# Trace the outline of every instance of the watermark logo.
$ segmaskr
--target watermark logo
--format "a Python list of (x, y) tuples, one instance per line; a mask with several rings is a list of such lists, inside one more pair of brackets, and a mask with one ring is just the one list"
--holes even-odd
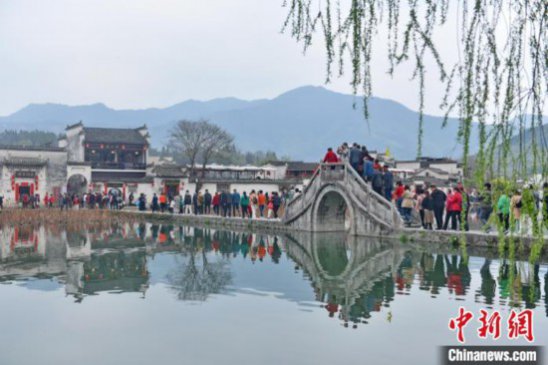
[[(526, 339), (529, 342), (534, 342), (533, 323), (533, 311), (529, 309), (525, 309), (519, 312), (512, 309), (507, 320), (507, 337), (512, 340), (522, 338)], [(479, 323), (477, 330), (478, 337), (486, 340), (489, 336), (496, 340), (501, 337), (502, 317), (499, 311), (494, 311), (490, 313), (483, 309), (480, 310)], [(474, 317), (474, 314), (461, 306), (457, 316), (450, 319), (448, 326), (451, 331), (456, 331), (458, 343), (465, 344), (464, 328), (469, 325)]]

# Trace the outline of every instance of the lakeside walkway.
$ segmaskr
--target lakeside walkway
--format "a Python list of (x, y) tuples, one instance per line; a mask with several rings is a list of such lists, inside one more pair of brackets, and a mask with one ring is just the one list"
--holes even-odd
[[(213, 215), (205, 215), (183, 214), (165, 212), (165, 213), (145, 211), (129, 210), (114, 211), (114, 213), (123, 215), (128, 214), (132, 216), (139, 215), (146, 219), (184, 223), (201, 227), (212, 227), (238, 231), (245, 230), (269, 233), (286, 232), (298, 232), (295, 228), (285, 224), (278, 218), (255, 218), (225, 217)], [(427, 230), (420, 228), (406, 228), (397, 229), (391, 234), (380, 237), (393, 239), (398, 239), (404, 242), (427, 242), (453, 245), (458, 243), (464, 233), (468, 245), (480, 247), (489, 247), (498, 248), (499, 236), (496, 231), (488, 233), (477, 230), (473, 230), (465, 232), (460, 231), (442, 230)], [(513, 237), (516, 242), (522, 242), (526, 248), (530, 248), (535, 238), (527, 234), (523, 236), (514, 235)], [(544, 243), (548, 245), (548, 235), (544, 235)], [(375, 235), (360, 235), (364, 237), (379, 237)], [(504, 236), (509, 239), (512, 236)]]

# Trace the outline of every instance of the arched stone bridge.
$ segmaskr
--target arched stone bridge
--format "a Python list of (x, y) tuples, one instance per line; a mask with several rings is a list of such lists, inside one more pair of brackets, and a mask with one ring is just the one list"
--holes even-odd
[(298, 230), (320, 232), (328, 232), (345, 231), (353, 235), (370, 235), (379, 236), (386, 235), (403, 226), (403, 221), (396, 208), (393, 204), (372, 190), (371, 185), (365, 182), (348, 163), (340, 163), (336, 164), (320, 164), (308, 185), (304, 188), (303, 192), (288, 203), (283, 219), (284, 223)]

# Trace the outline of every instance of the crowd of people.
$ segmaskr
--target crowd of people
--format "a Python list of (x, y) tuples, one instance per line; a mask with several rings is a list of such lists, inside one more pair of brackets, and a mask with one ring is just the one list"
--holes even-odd
[[(329, 147), (323, 159), (324, 163), (333, 163), (348, 162), (357, 173), (367, 182), (371, 184), (372, 190), (389, 201), (395, 204), (406, 225), (411, 225), (416, 216), (422, 228), (432, 230), (469, 230), (471, 210), (482, 228), (490, 232), (490, 218), (495, 206), (498, 220), (506, 233), (512, 226), (516, 232), (521, 230), (522, 220), (523, 193), (518, 189), (510, 196), (505, 193), (500, 194), (494, 202), (491, 183), (487, 183), (479, 190), (465, 187), (460, 183), (445, 189), (440, 188), (433, 184), (426, 186), (418, 185), (414, 186), (404, 185), (402, 181), (394, 181), (394, 175), (387, 164), (381, 164), (379, 160), (371, 157), (366, 147), (354, 142), (350, 147), (348, 143), (344, 143), (335, 151)], [(548, 183), (544, 183), (543, 187), (544, 191), (543, 200), (533, 186), (528, 186), (525, 190), (526, 199), (530, 201), (529, 208), (537, 211), (529, 212), (531, 216), (537, 217), (540, 212), (542, 201), (544, 221), (548, 219)]]
[(257, 218), (279, 218), (286, 202), (292, 198), (294, 192), (290, 191), (281, 193), (275, 192), (268, 193), (261, 190), (251, 190), (248, 194), (245, 190), (241, 193), (234, 189), (232, 193), (225, 191), (211, 193), (206, 188), (204, 192), (198, 191), (192, 194), (187, 189), (184, 194), (179, 194), (172, 196), (166, 193), (154, 194), (149, 204), (145, 195), (141, 194), (137, 200), (136, 205), (140, 211), (145, 211), (149, 209), (153, 212), (165, 212), (182, 214), (205, 215), (212, 215), (226, 217)]

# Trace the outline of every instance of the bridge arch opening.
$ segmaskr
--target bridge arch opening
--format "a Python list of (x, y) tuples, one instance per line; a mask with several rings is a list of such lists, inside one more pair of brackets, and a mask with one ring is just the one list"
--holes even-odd
[(329, 191), (321, 196), (316, 209), (315, 225), (316, 231), (327, 231), (336, 232), (349, 231), (352, 227), (352, 213), (346, 199), (338, 191)]

